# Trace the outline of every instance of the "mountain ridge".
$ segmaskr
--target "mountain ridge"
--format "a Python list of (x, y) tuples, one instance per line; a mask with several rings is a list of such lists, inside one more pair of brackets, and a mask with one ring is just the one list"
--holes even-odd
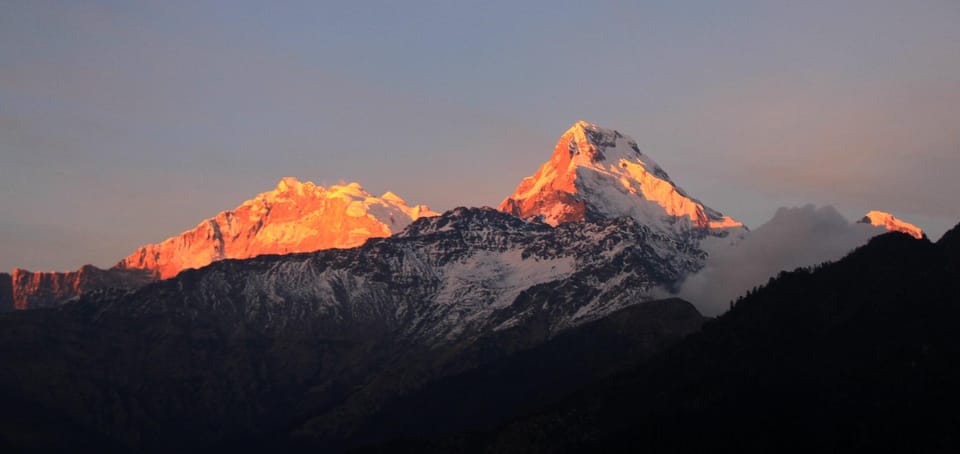
[(215, 261), (233, 258), (247, 258), (263, 254), (306, 252), (335, 247), (345, 248), (358, 246), (370, 238), (388, 236), (404, 228), (416, 219), (439, 215), (425, 205), (408, 206), (402, 198), (389, 191), (378, 197), (372, 195), (356, 182), (324, 188), (308, 181), (302, 182), (294, 177), (283, 177), (273, 190), (261, 193), (232, 210), (224, 211), (201, 222), (195, 227), (158, 243), (142, 246), (111, 268), (101, 269), (88, 264), (73, 272), (37, 272), (16, 268), (9, 274), (0, 274), (0, 281), (10, 281), (9, 290), (6, 283), (0, 284), (0, 310), (20, 310), (54, 306), (92, 290), (102, 288), (135, 289), (151, 281), (171, 278), (186, 269), (203, 267)]
[[(0, 275), (0, 311), (54, 306), (97, 288), (134, 289), (152, 280), (171, 278), (184, 269), (202, 267), (218, 260), (358, 246), (369, 238), (384, 237), (403, 231), (413, 220), (439, 215), (425, 205), (410, 205), (390, 190), (378, 197), (366, 192), (358, 182), (324, 187), (286, 176), (272, 189), (199, 223), (196, 227), (157, 243), (144, 245), (106, 270), (87, 265), (72, 272), (35, 272), (18, 268)], [(749, 232), (740, 222), (706, 206), (679, 187), (653, 159), (641, 151), (636, 141), (620, 132), (580, 120), (561, 135), (549, 160), (540, 166), (534, 175), (523, 179), (513, 194), (504, 199), (498, 209), (523, 219), (535, 219), (553, 226), (568, 222), (628, 216), (653, 229), (708, 252), (735, 244)], [(883, 212), (871, 211), (865, 218), (868, 223), (923, 236), (921, 229)]]

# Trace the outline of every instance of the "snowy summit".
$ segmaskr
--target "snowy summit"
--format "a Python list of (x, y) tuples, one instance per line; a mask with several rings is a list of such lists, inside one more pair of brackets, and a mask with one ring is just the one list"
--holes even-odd
[(566, 131), (560, 138), (549, 161), (543, 164), (534, 175), (524, 179), (513, 194), (500, 203), (499, 209), (523, 218), (539, 218), (551, 225), (574, 221), (630, 216), (643, 224), (664, 232), (681, 233), (700, 232), (702, 236), (725, 236), (728, 231), (744, 232), (743, 224), (704, 205), (675, 184), (664, 170), (649, 156), (641, 152), (635, 140), (615, 130), (603, 128), (591, 123), (579, 121)]
[(408, 206), (405, 201), (390, 191), (379, 197), (369, 194), (358, 182), (324, 187), (292, 177), (284, 177), (273, 189), (243, 203), (233, 210), (223, 212), (202, 222), (193, 229), (159, 243), (144, 246), (117, 264), (116, 268), (149, 270), (162, 279), (173, 277), (184, 269), (201, 267), (225, 258), (248, 258), (264, 254), (281, 254), (313, 251), (330, 248), (345, 248), (359, 246), (369, 238), (390, 236), (419, 218), (439, 215), (424, 205)]
[(867, 213), (859, 222), (875, 226), (882, 227), (889, 231), (896, 231), (904, 233), (918, 239), (922, 239), (924, 235), (923, 230), (915, 225), (897, 218), (888, 212), (874, 210)]

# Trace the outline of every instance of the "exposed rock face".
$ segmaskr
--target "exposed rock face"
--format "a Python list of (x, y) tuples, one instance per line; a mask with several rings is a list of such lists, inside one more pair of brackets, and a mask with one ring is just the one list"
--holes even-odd
[(134, 289), (154, 280), (151, 274), (143, 270), (120, 270), (116, 269), (104, 270), (87, 264), (78, 270), (71, 272), (33, 272), (21, 269), (14, 269), (10, 281), (10, 297), (13, 305), (8, 309), (21, 310), (55, 306), (88, 291), (105, 288)]
[(171, 278), (184, 269), (199, 268), (222, 259), (254, 257), (258, 255), (309, 252), (330, 248), (347, 248), (360, 245), (369, 238), (384, 237), (401, 230), (418, 218), (438, 215), (424, 205), (409, 207), (404, 200), (390, 192), (376, 198), (356, 183), (325, 188), (290, 177), (282, 179), (274, 190), (263, 193), (232, 210), (223, 212), (201, 223), (193, 229), (159, 243), (142, 247), (110, 269), (104, 270), (88, 265), (74, 272), (32, 272), (16, 268), (12, 274), (0, 274), (0, 311), (29, 309), (54, 306), (90, 290), (104, 288), (132, 289), (154, 280)]
[(499, 209), (525, 219), (539, 217), (545, 222), (552, 225), (579, 220), (630, 216), (655, 230), (674, 234), (685, 239), (698, 236), (726, 236), (731, 231), (741, 234), (745, 229), (741, 223), (710, 208), (688, 195), (672, 181), (665, 171), (651, 158), (640, 151), (636, 141), (614, 130), (601, 128), (596, 125), (581, 121), (575, 124), (561, 136), (549, 161), (543, 164), (533, 176), (524, 179), (513, 194), (502, 202)]
[(327, 188), (286, 176), (273, 191), (263, 193), (232, 210), (223, 212), (201, 223), (193, 229), (159, 243), (142, 247), (116, 265), (117, 268), (150, 270), (160, 279), (172, 277), (185, 269), (203, 267), (215, 261), (228, 258), (242, 259), (264, 254), (280, 254), (313, 251), (330, 248), (346, 248), (358, 246), (370, 238), (385, 237), (404, 228), (411, 222), (421, 217), (438, 215), (425, 206), (408, 207), (404, 200), (389, 192), (380, 197), (376, 197), (367, 192), (357, 183), (331, 186)]
[(919, 239), (924, 238), (924, 232), (918, 227), (910, 223), (897, 218), (890, 213), (874, 210), (867, 213), (859, 222), (881, 227), (885, 228), (889, 231), (896, 231), (904, 233)]

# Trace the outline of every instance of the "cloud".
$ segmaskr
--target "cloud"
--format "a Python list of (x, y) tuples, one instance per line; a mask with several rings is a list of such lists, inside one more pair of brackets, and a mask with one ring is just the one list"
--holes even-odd
[(791, 270), (841, 258), (853, 249), (866, 243), (869, 238), (885, 232), (884, 229), (864, 224), (848, 222), (833, 206), (816, 207), (812, 204), (800, 207), (779, 208), (771, 220), (751, 232), (737, 245), (713, 252), (701, 271), (687, 278), (677, 295), (690, 301), (705, 315), (716, 315), (729, 308), (729, 302), (753, 287), (766, 283), (769, 278), (782, 270)]

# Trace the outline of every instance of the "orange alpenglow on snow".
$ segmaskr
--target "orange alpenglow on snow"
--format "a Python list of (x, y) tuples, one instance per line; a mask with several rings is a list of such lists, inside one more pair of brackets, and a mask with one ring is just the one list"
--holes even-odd
[(743, 224), (703, 205), (674, 184), (664, 170), (648, 156), (642, 153), (633, 139), (614, 130), (605, 129), (584, 121), (578, 121), (561, 136), (549, 161), (543, 164), (533, 176), (524, 179), (513, 194), (500, 204), (499, 209), (523, 218), (542, 216), (543, 221), (555, 226), (561, 223), (587, 219), (592, 216), (607, 217), (631, 216), (646, 224), (664, 225), (673, 223), (670, 218), (688, 219), (688, 227), (703, 229), (743, 229)]
[(886, 212), (873, 210), (867, 213), (865, 217), (860, 222), (882, 227), (890, 231), (898, 231), (912, 236), (918, 239), (922, 239), (924, 235), (923, 230), (912, 224), (897, 218), (891, 214)]
[(438, 215), (424, 205), (410, 207), (398, 195), (388, 192), (380, 197), (372, 196), (356, 183), (325, 188), (289, 177), (283, 179), (273, 191), (263, 193), (232, 210), (224, 212), (199, 224), (196, 228), (157, 244), (144, 246), (112, 268), (105, 270), (88, 265), (71, 272), (33, 272), (16, 268), (12, 274), (0, 273), (0, 311), (53, 307), (87, 292), (106, 288), (124, 290), (137, 288), (155, 280), (173, 277), (184, 269), (201, 267), (225, 258), (247, 258), (263, 254), (305, 252), (329, 248), (346, 248), (360, 245), (369, 238), (388, 236), (402, 229), (418, 218)]
[(151, 270), (160, 280), (172, 277), (184, 269), (202, 267), (218, 260), (250, 258), (258, 255), (308, 252), (331, 248), (348, 248), (361, 245), (369, 238), (388, 236), (404, 228), (418, 218), (439, 215), (424, 205), (411, 207), (401, 198), (389, 191), (378, 198), (367, 192), (357, 183), (334, 185), (326, 188), (290, 177), (281, 180), (274, 190), (260, 194), (231, 211), (226, 211), (201, 223), (195, 228), (157, 244), (144, 246), (117, 264), (115, 268)]

